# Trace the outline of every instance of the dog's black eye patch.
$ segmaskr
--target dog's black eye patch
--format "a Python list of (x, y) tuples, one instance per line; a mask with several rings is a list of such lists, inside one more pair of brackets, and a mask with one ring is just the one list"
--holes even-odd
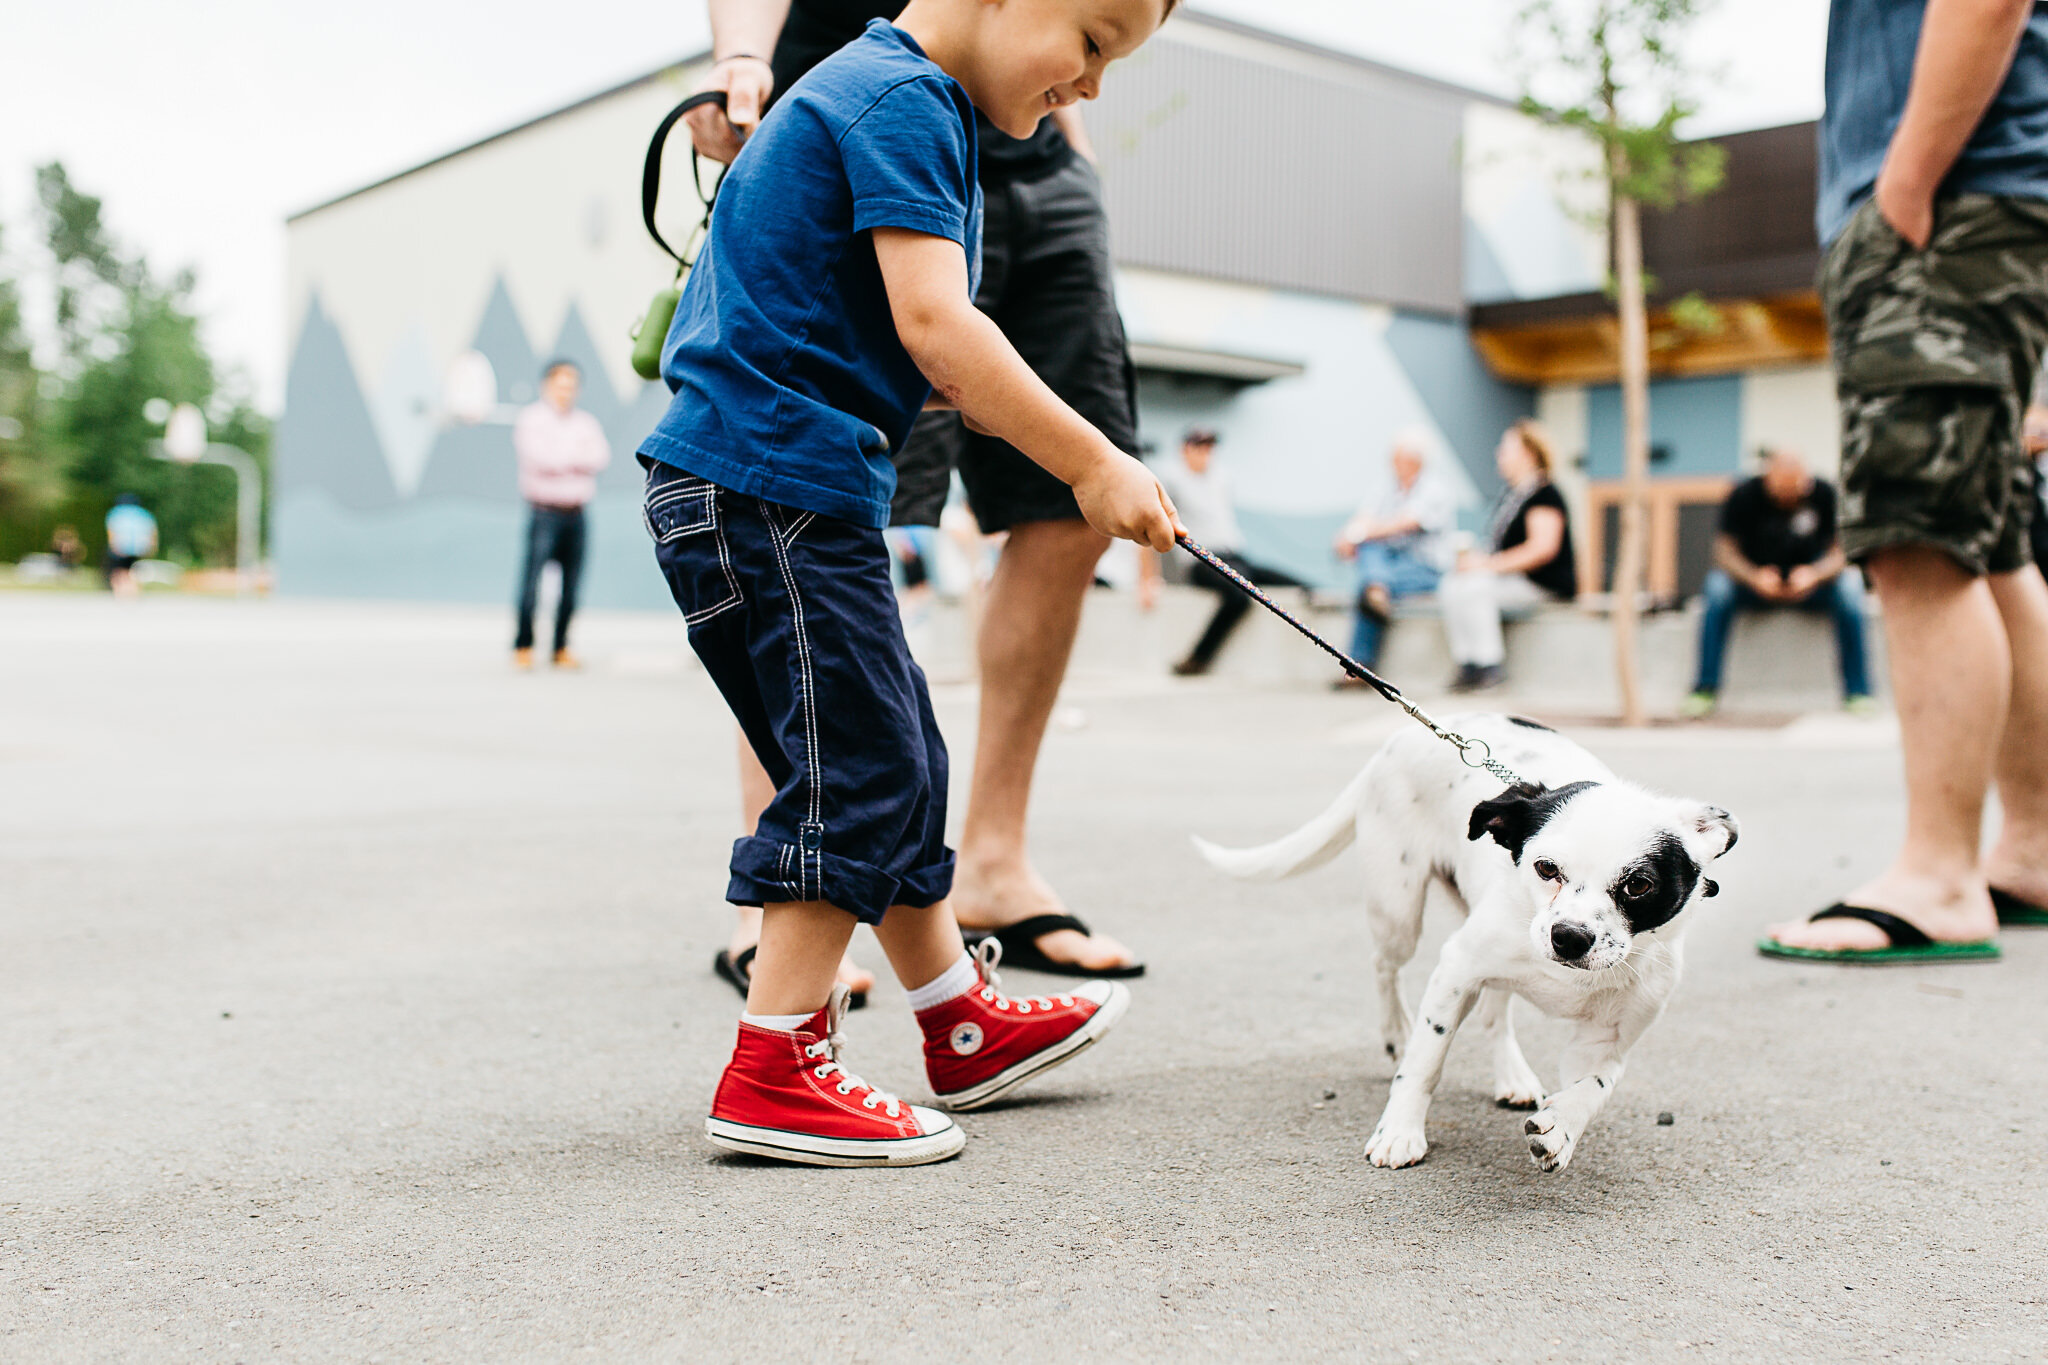
[(1468, 825), (1468, 839), (1475, 841), (1489, 834), (1519, 863), (1526, 843), (1571, 799), (1596, 784), (1581, 780), (1552, 790), (1537, 784), (1519, 784), (1504, 791), (1502, 795), (1480, 803), (1473, 808)]
[(1621, 871), (1608, 892), (1625, 917), (1633, 934), (1648, 932), (1670, 921), (1689, 900), (1699, 880), (1699, 871), (1680, 840), (1670, 833), (1661, 833), (1654, 839), (1643, 857)]

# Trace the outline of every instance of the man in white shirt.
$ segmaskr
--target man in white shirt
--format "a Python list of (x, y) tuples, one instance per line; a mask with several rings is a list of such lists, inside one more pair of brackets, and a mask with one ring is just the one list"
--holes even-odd
[[(1396, 435), (1390, 458), (1394, 481), (1383, 494), (1362, 506), (1338, 533), (1334, 547), (1339, 557), (1356, 563), (1358, 587), (1351, 654), (1369, 668), (1377, 666), (1379, 649), (1397, 597), (1432, 593), (1452, 558), (1451, 535), (1456, 523), (1457, 495), (1437, 478), (1426, 477), (1428, 432), (1409, 427)], [(1364, 685), (1347, 676), (1338, 685)]]
[(560, 358), (547, 365), (542, 382), (542, 399), (522, 409), (512, 428), (519, 489), (530, 510), (514, 652), (514, 665), (523, 670), (533, 667), (534, 619), (541, 574), (549, 561), (560, 565), (560, 590), (555, 619), (552, 661), (558, 669), (581, 666), (568, 649), (568, 635), (586, 543), (584, 507), (596, 494), (595, 476), (610, 463), (610, 450), (602, 428), (592, 415), (575, 407), (581, 375), (575, 363)]
[[(1242, 556), (1243, 534), (1235, 513), (1234, 501), (1227, 475), (1212, 465), (1218, 433), (1207, 427), (1192, 427), (1185, 433), (1178, 462), (1166, 462), (1155, 471), (1172, 499), (1191, 538), (1232, 568), (1260, 586), (1302, 586), (1286, 573), (1251, 562)], [(1172, 669), (1179, 676), (1206, 674), (1227, 638), (1250, 609), (1252, 600), (1228, 579), (1203, 563), (1194, 565), (1189, 582), (1219, 595), (1215, 613), (1189, 654)], [(1157, 559), (1149, 553), (1141, 556), (1141, 605), (1150, 606), (1159, 572)]]

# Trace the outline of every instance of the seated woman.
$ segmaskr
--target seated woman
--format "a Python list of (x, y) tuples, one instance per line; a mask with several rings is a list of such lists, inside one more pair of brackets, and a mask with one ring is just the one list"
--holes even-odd
[[(1357, 596), (1350, 654), (1369, 669), (1377, 667), (1380, 646), (1397, 597), (1433, 593), (1449, 560), (1449, 533), (1455, 525), (1456, 497), (1439, 479), (1425, 477), (1429, 433), (1409, 427), (1396, 435), (1390, 457), (1395, 482), (1381, 496), (1363, 505), (1338, 533), (1334, 545), (1338, 557), (1356, 563)], [(1365, 686), (1361, 681), (1346, 675), (1336, 686)]]
[(1508, 427), (1496, 449), (1496, 468), (1506, 484), (1492, 514), (1488, 553), (1463, 552), (1454, 571), (1445, 576), (1438, 590), (1450, 651), (1459, 670), (1451, 685), (1456, 692), (1494, 687), (1505, 681), (1502, 612), (1530, 608), (1546, 599), (1571, 600), (1577, 593), (1576, 563), (1565, 503), (1550, 478), (1554, 460), (1546, 437), (1536, 422), (1524, 419)]

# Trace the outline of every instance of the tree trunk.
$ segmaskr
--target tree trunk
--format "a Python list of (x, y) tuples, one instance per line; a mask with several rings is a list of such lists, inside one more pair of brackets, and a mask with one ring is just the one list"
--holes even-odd
[(1641, 693), (1637, 639), (1638, 606), (1646, 559), (1646, 502), (1649, 454), (1648, 338), (1642, 271), (1639, 208), (1636, 199), (1617, 193), (1612, 200), (1619, 310), (1623, 415), (1624, 493), (1620, 511), (1620, 533), (1612, 591), (1612, 619), (1622, 724), (1636, 728), (1648, 722)]

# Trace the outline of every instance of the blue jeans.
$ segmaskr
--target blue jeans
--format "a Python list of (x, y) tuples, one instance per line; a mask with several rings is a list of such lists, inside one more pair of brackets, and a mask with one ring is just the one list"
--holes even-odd
[(1727, 643), (1737, 610), (1790, 606), (1806, 611), (1831, 613), (1835, 627), (1839, 668), (1845, 697), (1870, 696), (1865, 645), (1864, 592), (1858, 575), (1845, 571), (1800, 602), (1791, 604), (1770, 603), (1717, 569), (1710, 572), (1702, 588), (1705, 606), (1701, 627), (1698, 673), (1693, 690), (1712, 693), (1719, 690)]
[[(1406, 551), (1377, 542), (1366, 542), (1358, 547), (1356, 554), (1357, 593), (1362, 596), (1367, 587), (1377, 584), (1385, 587), (1393, 598), (1426, 594), (1437, 590), (1441, 575), (1440, 571), (1422, 562)], [(1376, 666), (1384, 628), (1378, 621), (1355, 607), (1351, 649), (1352, 657), (1368, 667)]]

